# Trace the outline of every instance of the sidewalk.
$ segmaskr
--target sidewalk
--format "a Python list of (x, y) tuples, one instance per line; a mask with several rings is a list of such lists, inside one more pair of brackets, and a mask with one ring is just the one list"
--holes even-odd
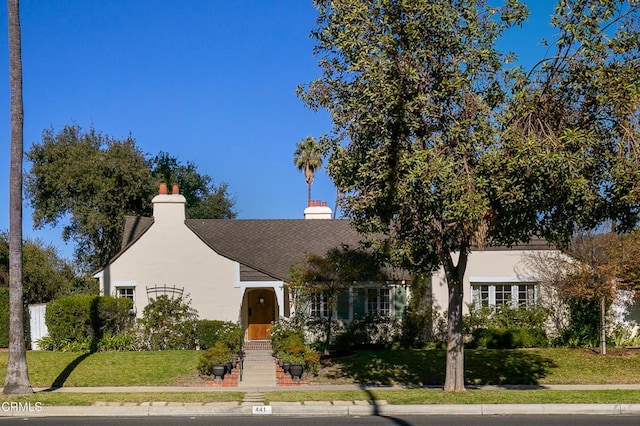
[[(342, 416), (444, 415), (468, 415), (483, 416), (516, 414), (533, 415), (537, 414), (556, 415), (567, 414), (596, 415), (627, 415), (640, 416), (640, 404), (452, 404), (390, 405), (383, 401), (338, 401), (272, 402), (268, 405), (252, 402), (240, 402), (181, 403), (167, 402), (121, 403), (97, 403), (91, 406), (36, 406), (25, 404), (12, 409), (3, 405), (0, 411), (0, 417), (33, 417), (78, 416), (87, 417), (120, 416), (132, 417), (143, 416)], [(124, 392), (128, 393), (143, 392), (212, 392), (229, 391), (229, 388), (195, 387), (65, 387), (56, 389), (44, 388), (33, 388), (37, 392), (52, 392), (61, 393), (70, 392), (103, 393)], [(640, 390), (640, 383), (631, 385), (558, 385), (536, 386), (468, 386), (469, 389), (496, 390), (512, 389), (597, 390), (622, 389)], [(305, 385), (285, 388), (271, 386), (241, 391), (261, 392), (278, 391), (408, 389), (400, 386), (372, 387), (363, 387), (356, 385)]]

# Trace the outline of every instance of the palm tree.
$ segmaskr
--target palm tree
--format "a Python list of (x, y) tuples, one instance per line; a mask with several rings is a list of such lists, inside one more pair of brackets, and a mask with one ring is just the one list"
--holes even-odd
[(3, 393), (10, 395), (24, 395), (33, 394), (28, 376), (24, 330), (24, 315), (22, 273), (22, 179), (23, 139), (23, 117), (21, 46), (21, 39), (19, 13), (19, 0), (8, 0), (8, 16), (10, 64), (11, 114), (10, 182), (9, 219), (9, 259), (10, 317), (9, 353)]
[(322, 153), (320, 146), (316, 141), (314, 137), (308, 136), (297, 144), (294, 153), (294, 163), (297, 168), (304, 173), (305, 178), (308, 188), (308, 202), (311, 202), (311, 188), (314, 178), (315, 171), (321, 167), (323, 162)]

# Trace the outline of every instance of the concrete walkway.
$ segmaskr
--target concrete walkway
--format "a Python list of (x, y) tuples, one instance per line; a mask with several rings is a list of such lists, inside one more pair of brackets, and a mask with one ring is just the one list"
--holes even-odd
[(268, 388), (276, 386), (276, 380), (275, 363), (271, 349), (254, 349), (252, 350), (245, 350), (245, 356), (243, 364), (243, 369), (242, 380), (238, 384), (238, 390), (244, 391), (251, 390), (255, 390), (259, 388)]

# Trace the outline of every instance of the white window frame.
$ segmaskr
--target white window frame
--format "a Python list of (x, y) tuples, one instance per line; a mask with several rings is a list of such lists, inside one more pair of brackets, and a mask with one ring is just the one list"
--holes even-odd
[[(392, 307), (393, 295), (390, 287), (379, 287), (377, 288), (366, 288), (366, 314), (376, 314), (385, 317), (392, 317), (393, 312)], [(386, 300), (383, 296), (386, 295)], [(374, 297), (370, 296), (374, 295)]]
[[(329, 306), (327, 294), (323, 290), (323, 292), (314, 293), (310, 295), (308, 308), (310, 317), (315, 318), (328, 318), (329, 310), (333, 308)], [(334, 318), (336, 316), (331, 316)]]
[[(130, 298), (134, 303), (135, 301), (135, 287), (125, 286), (119, 286), (117, 287), (116, 288), (116, 297), (123, 297)], [(130, 294), (124, 294), (124, 292), (129, 293), (130, 291)]]
[[(475, 309), (479, 309), (485, 306), (495, 307), (498, 306), (509, 306), (513, 308), (522, 308), (527, 309), (537, 306), (539, 295), (539, 283), (530, 281), (508, 282), (500, 281), (502, 282), (471, 282), (472, 303)], [(526, 286), (524, 299), (520, 299), (520, 292), (521, 286)], [(501, 299), (501, 294), (505, 296)], [(502, 299), (500, 303), (497, 302)]]
[[(137, 291), (136, 293), (137, 281), (116, 281), (113, 285), (114, 297), (129, 297), (132, 301), (132, 312), (135, 313), (136, 309)], [(121, 290), (131, 290), (132, 296), (124, 295), (121, 294)]]

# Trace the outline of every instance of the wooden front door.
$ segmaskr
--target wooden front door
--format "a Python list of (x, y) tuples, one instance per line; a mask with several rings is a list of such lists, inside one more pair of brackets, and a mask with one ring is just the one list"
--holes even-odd
[(248, 295), (248, 340), (267, 340), (269, 331), (272, 327), (272, 323), (275, 319), (275, 296), (273, 290), (257, 290), (251, 291)]

